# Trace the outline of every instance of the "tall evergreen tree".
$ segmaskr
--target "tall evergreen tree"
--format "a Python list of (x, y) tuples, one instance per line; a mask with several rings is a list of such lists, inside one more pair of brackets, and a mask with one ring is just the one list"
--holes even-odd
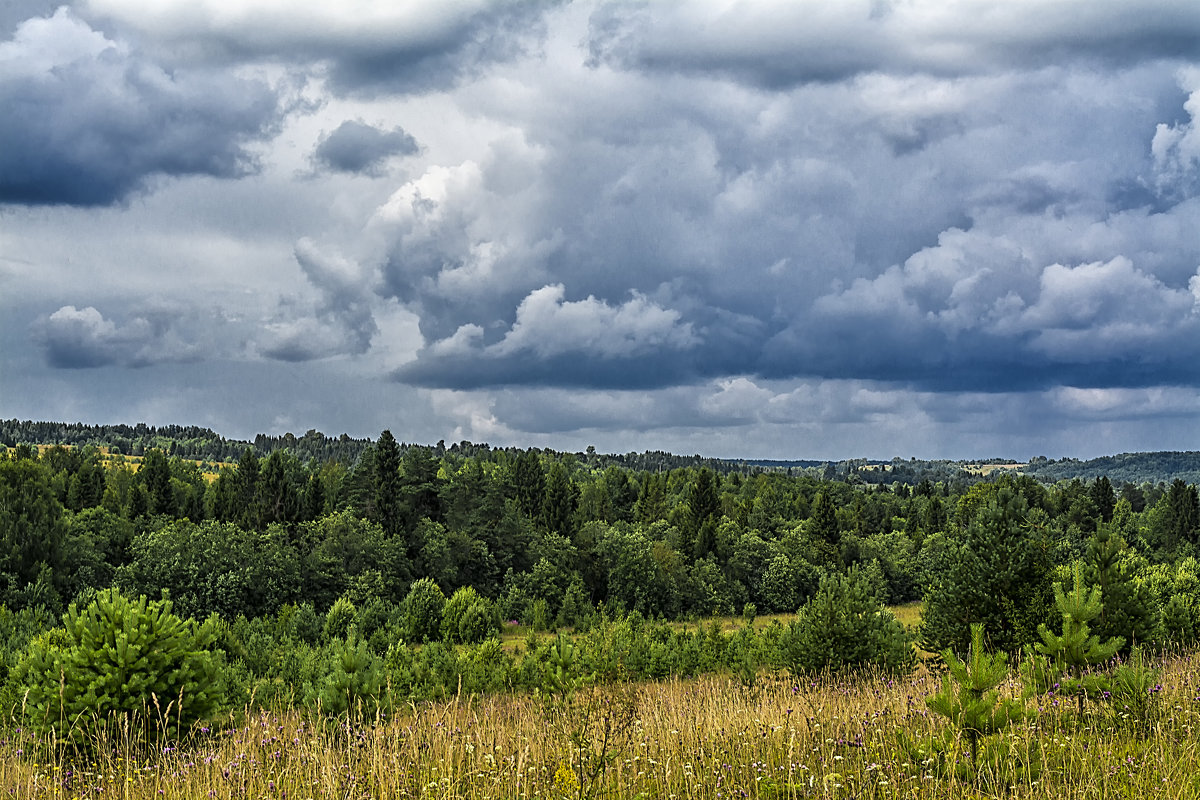
[(428, 447), (410, 446), (405, 452), (401, 460), (399, 484), (402, 523), (407, 531), (413, 531), (421, 519), (429, 519), (439, 523), (443, 516), (441, 504), (440, 483), (438, 476), (439, 464)]
[(260, 462), (252, 449), (247, 446), (242, 454), (232, 481), (233, 506), (230, 517), (245, 528), (253, 528), (256, 524), (256, 514), (255, 503), (260, 470)]
[(175, 497), (171, 481), (171, 472), (166, 457), (160, 449), (152, 448), (147, 450), (137, 475), (146, 489), (149, 501), (149, 514), (175, 516), (177, 512)]
[(532, 449), (528, 449), (517, 458), (513, 470), (513, 486), (519, 509), (529, 520), (541, 520), (545, 493), (545, 475), (538, 454)]
[(543, 505), (543, 521), (547, 530), (569, 539), (573, 537), (575, 512), (579, 497), (579, 489), (571, 480), (564, 465), (557, 462), (550, 469), (547, 481), (546, 496)]
[(813, 503), (810, 519), (810, 531), (814, 537), (835, 546), (839, 544), (840, 540), (836, 511), (832, 500), (824, 489), (817, 493)]
[(1196, 486), (1188, 484), (1177, 477), (1171, 484), (1165, 497), (1167, 532), (1172, 542), (1195, 542), (1200, 524), (1200, 498)]
[[(1092, 628), (1103, 640), (1118, 637), (1124, 641), (1123, 651), (1127, 652), (1136, 644), (1147, 644), (1157, 639), (1159, 624), (1157, 609), (1148, 586), (1137, 580), (1126, 560), (1127, 545), (1116, 524), (1100, 524), (1088, 543), (1083, 577), (1087, 584), (1096, 586), (1101, 594), (1102, 611), (1091, 623)], [(1123, 500), (1118, 503), (1117, 515), (1122, 515), (1122, 506), (1127, 511), (1129, 507), (1128, 501)]]
[(372, 472), (372, 506), (373, 514), (369, 517), (382, 527), (386, 535), (393, 536), (398, 532), (401, 526), (400, 468), (401, 457), (399, 447), (390, 430), (384, 429), (373, 451)]
[(1112, 521), (1116, 500), (1116, 493), (1107, 476), (1101, 476), (1089, 487), (1089, 494), (1103, 523), (1107, 523)]

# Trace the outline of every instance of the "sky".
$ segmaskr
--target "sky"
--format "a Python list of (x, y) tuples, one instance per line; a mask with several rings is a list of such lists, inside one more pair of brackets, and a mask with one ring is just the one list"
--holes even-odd
[(315, 430), (375, 438), (386, 427), (402, 442), (457, 442), (774, 459), (1087, 457), (1131, 451), (1200, 449), (1200, 5), (1192, 0), (765, 0), (314, 2), (307, 0), (2, 0), (0, 29), (0, 418), (204, 426), (230, 437)]

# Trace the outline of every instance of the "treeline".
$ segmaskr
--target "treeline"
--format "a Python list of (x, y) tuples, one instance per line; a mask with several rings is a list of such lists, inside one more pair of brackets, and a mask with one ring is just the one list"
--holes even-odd
[[(588, 454), (402, 446), (386, 431), (352, 463), (302, 461), (283, 449), (261, 459), (250, 446), (210, 484), (192, 461), (151, 448), (135, 470), (121, 463), (108, 467), (94, 448), (12, 448), (0, 465), (0, 600), (13, 610), (39, 605), (57, 613), (80, 594), (113, 586), (152, 597), (167, 589), (185, 616), (261, 617), (307, 601), (324, 614), (339, 597), (399, 604), (416, 581), (427, 577), (448, 597), (469, 586), (506, 618), (542, 626), (571, 625), (596, 606), (669, 619), (738, 613), (748, 602), (764, 612), (791, 612), (814, 595), (822, 578), (856, 565), (871, 575), (887, 604), (925, 599), (931, 643), (964, 642), (968, 625), (997, 603), (1009, 611), (992, 635), (1028, 641), (1041, 621), (1055, 571), (1085, 557), (1101, 530), (1121, 545), (1113, 557), (1152, 605), (1149, 615), (1159, 621), (1195, 552), (1200, 516), (1195, 487), (1177, 478), (1170, 486), (1071, 481), (1048, 487), (1025, 475), (974, 484), (931, 482), (862, 485), (778, 472), (722, 475), (703, 465), (658, 472), (597, 465)], [(948, 595), (951, 578), (978, 595)], [(1154, 638), (1165, 623), (1153, 622), (1136, 639)], [(954, 634), (934, 632), (943, 611)]]
[[(0, 446), (7, 448), (28, 445), (102, 448), (116, 454), (139, 457), (154, 448), (169, 456), (216, 463), (237, 461), (247, 449), (261, 459), (279, 450), (306, 464), (335, 461), (347, 465), (356, 463), (364, 452), (372, 446), (371, 440), (341, 435), (331, 437), (313, 429), (298, 437), (291, 433), (275, 436), (260, 433), (251, 441), (227, 439), (208, 429), (195, 426), (89, 425), (77, 423), (0, 420)], [(723, 474), (735, 472), (754, 473), (770, 470), (785, 471), (802, 468), (828, 470), (832, 476), (840, 468), (821, 462), (755, 462), (676, 455), (662, 451), (620, 454), (599, 454), (591, 447), (575, 455), (592, 467), (618, 466), (633, 470), (660, 471), (701, 465)], [(439, 458), (447, 452), (465, 456), (487, 455), (494, 450), (489, 445), (464, 441), (448, 446), (442, 441), (431, 448)], [(518, 448), (503, 448), (502, 453), (519, 454)], [(847, 462), (840, 467), (844, 475), (850, 467)], [(402, 453), (411, 445), (401, 443)], [(553, 451), (545, 450), (544, 454), (553, 456)]]

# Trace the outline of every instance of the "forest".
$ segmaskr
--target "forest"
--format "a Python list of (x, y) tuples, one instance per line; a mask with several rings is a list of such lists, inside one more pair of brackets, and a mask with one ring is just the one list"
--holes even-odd
[[(5, 427), (0, 474), (0, 708), (4, 715), (0, 778), (40, 796), (103, 796), (94, 776), (152, 740), (161, 756), (183, 745), (236, 762), (241, 781), (194, 769), (212, 797), (256, 796), (345, 747), (404, 762), (397, 784), (367, 786), (380, 769), (348, 755), (343, 774), (363, 783), (336, 796), (410, 796), (431, 781), (433, 796), (740, 796), (849, 796), (851, 758), (855, 796), (891, 796), (912, 779), (936, 796), (962, 785), (1038, 795), (1051, 778), (1075, 775), (1044, 738), (1130, 749), (1154, 726), (1190, 731), (1200, 699), (1193, 696), (1190, 654), (1200, 638), (1200, 494), (1188, 480), (1044, 479), (1008, 470), (907, 482), (903, 469), (871, 471), (891, 482), (793, 465), (774, 468), (660, 454), (643, 457), (400, 443), (385, 429), (374, 442), (309, 435), (244, 443), (238, 451), (182, 447), (178, 440), (217, 441), (202, 429), (121, 428), (122, 447), (83, 439), (47, 444), (27, 425)], [(430, 724), (488, 706), (491, 736), (518, 737), (526, 724), (541, 732), (538, 753), (512, 765), (492, 795), (483, 778), (501, 773), (464, 717), (452, 742)], [(228, 753), (230, 740), (264, 758), (266, 725), (289, 731), (296, 773), (265, 770)], [(680, 761), (691, 747), (747, 755), (736, 768), (687, 783)], [(144, 776), (126, 772), (127, 784), (187, 797), (199, 784), (164, 780), (179, 763), (157, 758)], [(685, 746), (678, 731), (649, 738), (643, 725), (684, 726), (653, 715), (675, 702), (704, 722)], [(675, 762), (670, 776), (632, 767), (639, 736)], [(720, 722), (727, 716), (757, 730), (765, 749), (756, 756)], [(836, 697), (853, 697), (876, 716), (861, 726)], [(422, 754), (451, 759), (452, 792)], [(47, 776), (38, 763), (76, 774), (91, 763), (90, 781)], [(1119, 760), (1130, 788), (1146, 777)], [(896, 729), (881, 734), (879, 716), (889, 714)]]

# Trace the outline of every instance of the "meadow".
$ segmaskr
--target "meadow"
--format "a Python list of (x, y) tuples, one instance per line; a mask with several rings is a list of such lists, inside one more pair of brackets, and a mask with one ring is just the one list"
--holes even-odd
[[(178, 798), (474, 798), (941, 798), (986, 797), (1029, 798), (1200, 797), (1200, 658), (1188, 653), (1162, 659), (1153, 705), (1143, 716), (1101, 705), (1077, 717), (1069, 704), (1030, 699), (1027, 719), (995, 738), (999, 766), (985, 779), (914, 758), (900, 742), (920, 740), (944, 730), (946, 722), (928, 709), (924, 699), (935, 692), (941, 679), (924, 667), (905, 679), (867, 673), (796, 680), (783, 673), (763, 673), (751, 688), (727, 674), (649, 684), (617, 684), (560, 695), (502, 694), (417, 704), (365, 720), (319, 718), (289, 709), (239, 714), (200, 729), (183, 742), (135, 745), (126, 728), (92, 739), (95, 755), (80, 759), (28, 730), (10, 729), (0, 742), (0, 785), (10, 798)], [(964, 766), (966, 747), (955, 738), (946, 757)], [(1021, 685), (1014, 675), (1001, 692), (1018, 696)]]

